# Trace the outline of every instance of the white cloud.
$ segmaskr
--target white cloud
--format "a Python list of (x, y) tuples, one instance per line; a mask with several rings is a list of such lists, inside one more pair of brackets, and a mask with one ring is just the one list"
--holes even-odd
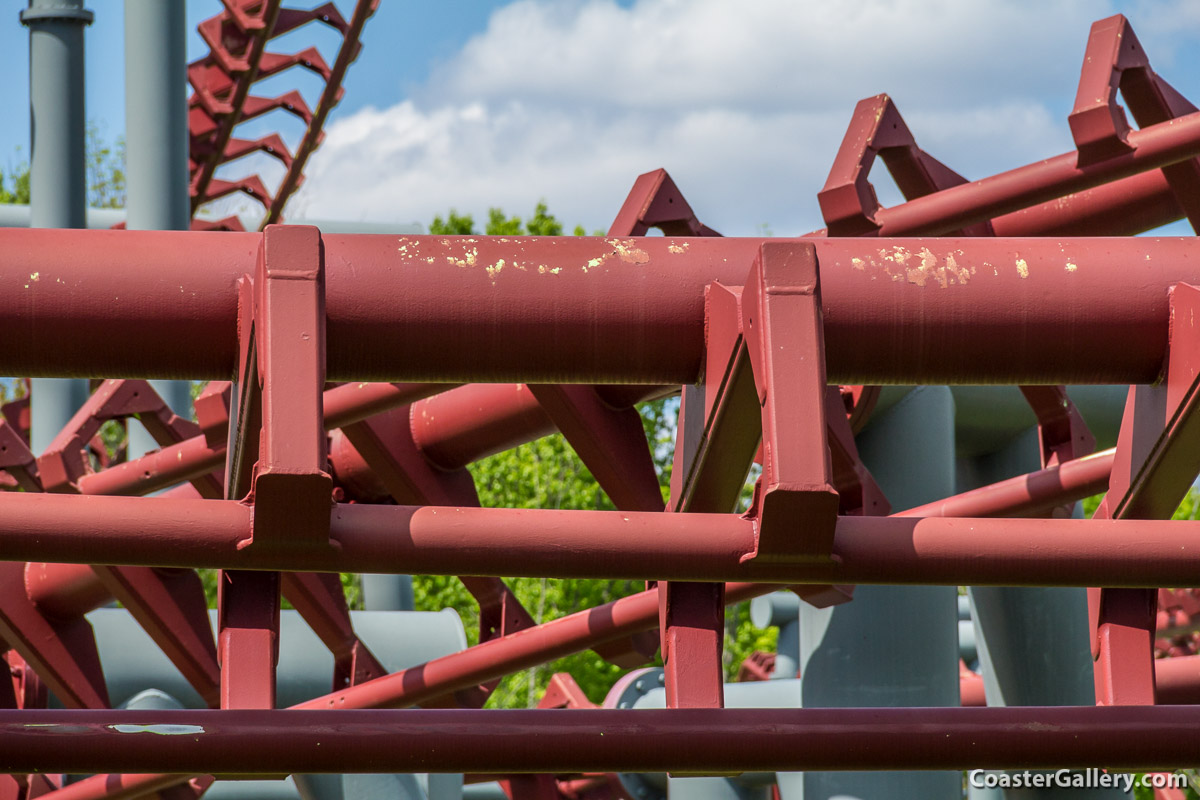
[[(470, 41), (412, 97), (386, 109), (367, 109), (335, 122), (311, 164), (302, 200), (306, 216), (425, 222), (452, 207), (482, 219), (490, 205), (527, 215), (540, 197), (566, 223), (606, 228), (638, 174), (661, 166), (669, 170), (704, 222), (728, 234), (751, 234), (764, 222), (783, 235), (821, 226), (815, 200), (858, 98), (890, 91), (923, 148), (972, 179), (1069, 149), (1067, 121), (1090, 22), (1110, 12), (1106, 4), (1069, 0), (1039, 3), (932, 0), (857, 0), (820, 4), (765, 0), (731, 3), (720, 0), (639, 0), (627, 9), (609, 1), (521, 0), (494, 12), (486, 31)], [(1151, 55), (1176, 43), (1157, 20), (1139, 35)], [(1187, 95), (1186, 81), (1166, 74)]]

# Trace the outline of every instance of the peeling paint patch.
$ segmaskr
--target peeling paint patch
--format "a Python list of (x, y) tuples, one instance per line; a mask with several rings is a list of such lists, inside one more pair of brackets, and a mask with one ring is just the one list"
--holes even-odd
[(498, 274), (502, 271), (506, 264), (505, 259), (499, 259), (496, 263), (485, 268), (490, 278), (494, 280)]
[(205, 729), (201, 726), (195, 725), (161, 724), (140, 725), (136, 724), (114, 724), (106, 727), (119, 733), (150, 733), (158, 735), (192, 735), (205, 733)]
[(668, 246), (668, 251), (674, 254), (681, 254), (687, 251), (690, 243), (685, 242), (680, 245), (673, 242)]
[[(904, 281), (922, 287), (932, 281), (942, 288), (967, 283), (975, 272), (975, 268), (960, 264), (954, 253), (948, 252), (943, 256), (932, 251), (926, 247), (915, 253), (899, 246), (878, 250), (880, 262), (871, 262), (870, 266), (880, 268), (893, 282)], [(851, 266), (857, 270), (866, 270), (869, 261), (853, 256)]]
[(857, 270), (863, 271), (865, 268), (865, 262), (860, 258), (856, 257), (852, 257), (851, 262), (853, 268)]
[(616, 239), (608, 240), (609, 244), (613, 246), (615, 255), (622, 261), (626, 263), (637, 264), (643, 264), (649, 261), (649, 255), (643, 250), (636, 246), (636, 241), (632, 239), (627, 240), (623, 242)]
[(1068, 273), (1074, 273), (1077, 269), (1077, 264), (1069, 261), (1066, 264), (1065, 268)]
[(40, 278), (40, 272), (34, 272), (30, 274), (30, 282), (37, 282)]
[(1027, 262), (1022, 258), (1018, 257), (1015, 262), (1018, 273), (1022, 279), (1028, 278), (1029, 272)]

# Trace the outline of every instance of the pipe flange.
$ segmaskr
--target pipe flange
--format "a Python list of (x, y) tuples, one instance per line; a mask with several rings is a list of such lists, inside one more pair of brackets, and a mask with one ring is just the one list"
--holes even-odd
[[(632, 709), (640, 699), (652, 690), (662, 688), (665, 684), (665, 674), (662, 668), (653, 667), (633, 671), (624, 676), (616, 682), (603, 701), (602, 707), (612, 709)], [(664, 788), (653, 784), (640, 773), (617, 773), (616, 777), (624, 791), (631, 800), (667, 800)]]
[(36, 23), (56, 21), (76, 22), (82, 25), (91, 25), (94, 20), (94, 13), (76, 4), (65, 4), (61, 5), (42, 5), (36, 8), (27, 8), (20, 12), (20, 20), (23, 25), (30, 26)]

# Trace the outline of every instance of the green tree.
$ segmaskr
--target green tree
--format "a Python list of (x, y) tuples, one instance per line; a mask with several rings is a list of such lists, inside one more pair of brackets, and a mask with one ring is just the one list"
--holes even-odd
[(516, 216), (506, 218), (504, 212), (498, 208), (490, 208), (489, 217), (485, 231), (486, 235), (505, 236), (514, 236), (524, 233), (521, 219)]
[(10, 163), (8, 169), (0, 169), (0, 203), (27, 205), (30, 201), (30, 171), (28, 162), (22, 160), (14, 166)]
[[(125, 206), (126, 188), (125, 169), (126, 149), (123, 137), (119, 137), (110, 143), (104, 136), (99, 125), (91, 120), (87, 125), (85, 135), (85, 162), (88, 206), (98, 208), (121, 208)], [(11, 162), (7, 169), (0, 169), (0, 203), (25, 205), (30, 203), (30, 163), (21, 157), (14, 166)]]
[(106, 141), (98, 124), (93, 121), (88, 123), (86, 130), (86, 152), (85, 159), (87, 178), (87, 201), (90, 207), (99, 208), (121, 208), (125, 207), (126, 189), (125, 171), (126, 151), (124, 137), (118, 137), (111, 145)]
[(459, 215), (452, 208), (444, 221), (441, 216), (435, 216), (429, 227), (429, 233), (433, 235), (470, 235), (475, 233), (473, 216), (469, 215)]

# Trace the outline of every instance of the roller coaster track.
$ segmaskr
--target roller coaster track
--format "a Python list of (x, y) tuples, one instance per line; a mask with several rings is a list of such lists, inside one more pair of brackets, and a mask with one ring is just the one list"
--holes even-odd
[[(260, 226), (280, 221), (288, 199), (302, 184), (304, 167), (310, 154), (322, 143), (324, 121), (345, 93), (341, 85), (348, 68), (361, 50), (360, 36), (367, 21), (378, 8), (379, 0), (358, 0), (348, 22), (332, 1), (310, 10), (284, 8), (279, 0), (223, 0), (223, 12), (199, 24), (198, 31), (210, 48), (209, 54), (188, 66), (188, 79), (194, 91), (189, 101), (189, 160), (192, 215), (205, 203), (239, 192), (256, 200), (265, 210)], [(336, 30), (342, 39), (331, 67), (315, 46), (288, 55), (268, 50), (271, 40), (316, 21)], [(320, 77), (325, 84), (313, 110), (296, 89), (272, 98), (253, 94), (255, 84), (294, 67), (301, 67)], [(252, 139), (237, 138), (234, 134), (239, 124), (279, 109), (301, 120), (306, 128), (293, 153), (277, 131)], [(220, 166), (259, 151), (278, 160), (287, 172), (272, 191), (257, 173), (233, 180), (215, 177)], [(235, 217), (216, 223), (198, 223), (193, 227), (241, 228)]]

